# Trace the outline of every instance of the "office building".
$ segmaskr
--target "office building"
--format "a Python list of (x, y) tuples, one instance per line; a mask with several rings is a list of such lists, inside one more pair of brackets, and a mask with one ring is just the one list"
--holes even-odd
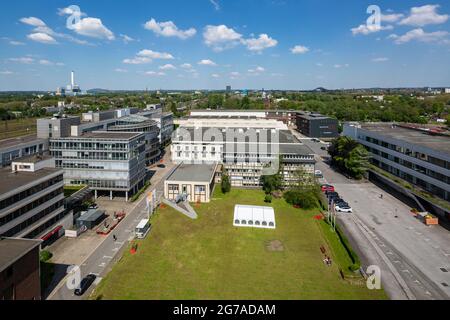
[(333, 139), (339, 136), (339, 124), (337, 119), (333, 119), (329, 117), (321, 115), (322, 114), (303, 112), (297, 112), (297, 130), (304, 135), (308, 137), (314, 138), (327, 139)]
[(223, 164), (224, 171), (229, 175), (233, 186), (240, 187), (261, 187), (261, 176), (281, 172), (283, 176), (285, 185), (295, 184), (299, 177), (296, 173), (300, 170), (306, 174), (314, 175), (315, 161), (313, 153), (309, 148), (301, 143), (290, 131), (286, 130), (286, 125), (278, 121), (255, 119), (253, 122), (249, 120), (242, 122), (242, 119), (220, 119), (221, 127), (216, 120), (208, 122), (217, 126), (211, 127), (200, 125), (181, 126), (175, 133), (172, 143), (172, 159), (175, 163), (194, 164), (207, 164), (216, 163)]
[(0, 185), (0, 236), (7, 237), (30, 238), (28, 239), (38, 238), (46, 233), (57, 225), (64, 224), (67, 213), (64, 209), (63, 170), (55, 168), (54, 159), (49, 156), (34, 155), (16, 160), (12, 163), (11, 168), (5, 168), (0, 170), (0, 179), (2, 182)]
[(33, 135), (21, 137), (8, 139), (0, 141), (0, 169), (10, 165), (16, 159), (44, 152), (48, 150), (48, 139), (40, 139)]
[(345, 123), (344, 128), (344, 135), (351, 137), (366, 147), (371, 154), (373, 164), (378, 167), (432, 194), (450, 202), (450, 136), (439, 130), (421, 125), (374, 123), (361, 124), (357, 123)]
[(118, 132), (97, 131), (86, 133), (81, 136), (50, 139), (50, 150), (56, 161), (56, 167), (64, 170), (64, 184), (69, 185), (88, 185), (94, 192), (96, 198), (101, 193), (107, 193), (112, 200), (114, 195), (124, 196), (126, 200), (144, 186), (146, 179), (146, 134), (139, 132)]
[(41, 300), (40, 271), (40, 264), (39, 257), (41, 241), (37, 240), (33, 240), (10, 238), (0, 238), (0, 300)]
[(37, 120), (37, 134), (38, 138), (44, 139), (59, 138), (63, 137), (70, 136), (71, 132), (71, 127), (75, 125), (80, 125), (80, 117), (76, 116), (68, 116), (62, 115), (64, 116), (55, 116), (51, 118), (45, 118)]

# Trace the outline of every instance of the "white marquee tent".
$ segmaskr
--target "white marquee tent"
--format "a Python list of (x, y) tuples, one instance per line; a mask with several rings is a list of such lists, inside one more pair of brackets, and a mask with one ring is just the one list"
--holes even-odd
[(237, 227), (249, 227), (258, 228), (275, 229), (276, 225), (274, 209), (270, 207), (251, 206), (241, 205), (236, 205), (234, 212), (234, 220), (233, 225)]

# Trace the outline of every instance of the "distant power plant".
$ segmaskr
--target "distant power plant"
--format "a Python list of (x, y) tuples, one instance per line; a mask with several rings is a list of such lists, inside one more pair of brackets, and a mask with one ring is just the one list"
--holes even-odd
[(70, 85), (67, 85), (66, 88), (62, 87), (58, 87), (56, 91), (56, 95), (59, 96), (74, 96), (81, 95), (83, 94), (80, 88), (80, 86), (75, 83), (75, 72), (73, 71), (71, 71), (71, 80)]

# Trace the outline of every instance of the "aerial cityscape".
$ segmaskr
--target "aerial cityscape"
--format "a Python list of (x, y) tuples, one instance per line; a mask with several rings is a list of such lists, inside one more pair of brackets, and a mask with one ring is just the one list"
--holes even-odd
[[(125, 1), (20, 1), (4, 4), (0, 21), (0, 307), (3, 300), (120, 300), (171, 301), (162, 312), (174, 316), (210, 317), (236, 315), (281, 317), (283, 308), (274, 301), (393, 300), (450, 300), (450, 3), (443, 1), (324, 1), (267, 0)], [(207, 301), (236, 301), (229, 305), (211, 304)]]

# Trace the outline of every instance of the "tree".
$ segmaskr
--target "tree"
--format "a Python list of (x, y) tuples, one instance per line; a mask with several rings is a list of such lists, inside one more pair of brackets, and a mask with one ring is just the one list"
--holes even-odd
[(361, 179), (367, 171), (369, 164), (369, 155), (367, 150), (361, 145), (356, 141), (348, 137), (339, 137), (333, 141), (329, 149), (329, 153), (332, 159), (332, 164), (336, 165), (338, 169), (344, 172), (357, 179)]
[(266, 194), (270, 194), (274, 191), (279, 190), (283, 187), (283, 180), (280, 174), (274, 174), (276, 175), (267, 176), (263, 176), (261, 177), (261, 181), (263, 186), (263, 190), (264, 190)]
[(231, 185), (229, 176), (225, 173), (222, 176), (221, 187), (222, 193), (229, 193), (231, 190)]
[(449, 114), (446, 118), (446, 123), (449, 128), (450, 126), (450, 116)]

